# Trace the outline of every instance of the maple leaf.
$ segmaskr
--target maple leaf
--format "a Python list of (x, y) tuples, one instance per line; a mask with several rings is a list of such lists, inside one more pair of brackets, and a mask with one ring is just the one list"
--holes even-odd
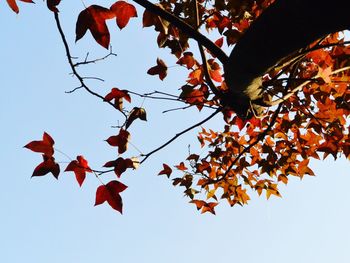
[(77, 160), (74, 160), (69, 163), (65, 170), (65, 172), (71, 171), (75, 173), (76, 179), (79, 184), (79, 186), (82, 186), (86, 176), (86, 172), (87, 172), (91, 173), (92, 171), (88, 164), (87, 160), (85, 160), (83, 156), (77, 156)]
[(95, 206), (99, 205), (107, 201), (107, 202), (112, 208), (116, 210), (122, 214), (122, 208), (123, 206), (122, 199), (119, 193), (124, 191), (128, 187), (121, 182), (113, 180), (115, 181), (111, 181), (105, 185), (102, 185), (98, 187), (96, 193)]
[(218, 82), (222, 82), (223, 78), (222, 80), (221, 68), (218, 63), (216, 63), (213, 59), (209, 59), (211, 60), (208, 60), (209, 68), (209, 72), (210, 76), (214, 81)]
[(59, 12), (59, 11), (56, 6), (58, 6), (60, 4), (61, 0), (47, 0), (47, 5), (50, 10), (54, 12)]
[(133, 5), (128, 3), (124, 1), (117, 1), (117, 2), (113, 4), (110, 8), (110, 9), (115, 15), (117, 24), (120, 29), (124, 28), (128, 23), (131, 17), (137, 17), (137, 13), (136, 9)]
[(163, 164), (163, 170), (158, 173), (158, 175), (167, 175), (167, 176), (169, 179), (172, 172), (172, 170), (167, 164)]
[(178, 170), (185, 171), (188, 169), (185, 165), (184, 162), (179, 163), (181, 164), (175, 166)]
[(48, 156), (44, 154), (43, 156), (43, 160), (45, 160), (37, 166), (34, 170), (32, 176), (33, 177), (39, 176), (43, 176), (49, 173), (52, 173), (53, 177), (54, 176), (57, 180), (60, 172), (60, 168), (58, 164), (55, 161), (54, 157), (50, 156)]
[(330, 75), (331, 77), (332, 71), (332, 67), (330, 67), (332, 66), (328, 67), (324, 69), (320, 67), (319, 69), (318, 76), (323, 79), (324, 82), (327, 83), (331, 83), (332, 81)]
[(114, 167), (114, 171), (118, 178), (129, 168), (135, 168), (133, 160), (129, 159), (130, 158), (125, 159), (121, 157), (120, 157), (115, 160), (105, 163), (103, 167)]
[(190, 203), (194, 203), (196, 206), (198, 211), (200, 209), (202, 214), (208, 212), (209, 212), (215, 215), (215, 211), (214, 208), (219, 204), (215, 202), (206, 203), (205, 201), (201, 200), (191, 200)]
[[(10, 7), (15, 13), (19, 13), (19, 9), (17, 4), (16, 1), (17, 0), (7, 0), (7, 2)], [(20, 1), (28, 3), (35, 3), (31, 0), (18, 0)]]
[(127, 131), (123, 129), (120, 129), (119, 134), (115, 136), (111, 136), (106, 140), (109, 145), (113, 146), (118, 147), (118, 153), (120, 154), (124, 153), (127, 149), (128, 141), (130, 137), (130, 133)]
[(121, 90), (117, 88), (112, 88), (110, 92), (104, 97), (104, 101), (112, 101), (113, 99), (115, 100), (114, 104), (121, 112), (123, 108), (123, 99), (124, 99), (130, 103), (131, 102), (131, 98), (127, 90)]
[(54, 152), (53, 145), (54, 145), (54, 141), (52, 138), (48, 133), (44, 132), (43, 136), (43, 140), (39, 141), (33, 141), (24, 146), (26, 148), (31, 150), (35, 152), (39, 152), (44, 154), (45, 156), (50, 157), (52, 156)]
[(193, 68), (193, 67), (196, 63), (196, 61), (193, 56), (193, 53), (191, 52), (184, 52), (183, 55), (176, 63), (180, 65), (184, 65), (189, 69)]
[(144, 121), (147, 121), (147, 117), (146, 112), (144, 108), (134, 107), (131, 111), (129, 116), (127, 120), (125, 125), (127, 130), (128, 128), (136, 119), (140, 119)]
[(86, 33), (89, 29), (96, 42), (107, 49), (109, 45), (110, 41), (110, 36), (109, 31), (106, 24), (106, 20), (114, 18), (115, 14), (108, 9), (97, 5), (91, 5), (80, 13), (77, 20), (76, 25), (76, 41), (80, 40)]
[(168, 68), (164, 61), (158, 58), (157, 59), (157, 65), (153, 67), (150, 68), (147, 72), (147, 74), (152, 75), (159, 75), (159, 77), (162, 81), (167, 75), (167, 70)]

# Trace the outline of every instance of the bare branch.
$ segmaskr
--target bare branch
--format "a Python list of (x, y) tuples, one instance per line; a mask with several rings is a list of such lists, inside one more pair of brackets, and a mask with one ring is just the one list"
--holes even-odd
[(173, 137), (165, 143), (159, 147), (152, 151), (146, 154), (140, 155), (145, 158), (139, 163), (141, 164), (147, 160), (150, 156), (162, 149), (174, 141), (179, 137), (193, 129), (205, 123), (211, 119), (217, 114), (221, 111), (221, 109), (217, 109), (216, 111), (203, 120), (182, 131), (178, 133)]
[(77, 71), (72, 60), (72, 57), (70, 51), (69, 46), (62, 28), (60, 21), (58, 12), (54, 12), (54, 16), (56, 23), (57, 28), (61, 37), (66, 53), (67, 59), (72, 71), (74, 76), (77, 78), (81, 85), (81, 88), (83, 88), (89, 93), (99, 98), (105, 102), (109, 104), (114, 108), (123, 114), (126, 119), (127, 115), (123, 112), (118, 109), (114, 104), (108, 101), (105, 101), (103, 96), (93, 91), (85, 84), (84, 79)]

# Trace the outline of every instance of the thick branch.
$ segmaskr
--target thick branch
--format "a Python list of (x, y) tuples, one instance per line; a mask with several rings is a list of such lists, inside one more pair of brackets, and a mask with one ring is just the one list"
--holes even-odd
[(228, 57), (221, 48), (220, 48), (214, 43), (209, 39), (185, 22), (158, 6), (146, 0), (133, 0), (137, 3), (142, 6), (148, 11), (155, 14), (168, 21), (175, 26), (181, 30), (191, 38), (195, 39), (198, 43), (204, 46), (220, 60), (224, 64), (226, 64)]

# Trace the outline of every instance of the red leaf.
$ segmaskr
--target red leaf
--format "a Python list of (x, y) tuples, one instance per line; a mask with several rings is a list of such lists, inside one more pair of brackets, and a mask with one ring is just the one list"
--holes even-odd
[(129, 116), (127, 120), (125, 125), (127, 130), (128, 128), (136, 119), (140, 119), (144, 121), (147, 121), (147, 117), (145, 109), (143, 108), (134, 107), (131, 111)]
[[(15, 13), (19, 13), (19, 9), (17, 4), (16, 1), (17, 0), (7, 0), (7, 2), (10, 7)], [(28, 3), (35, 3), (31, 0), (18, 0), (20, 1)]]
[(157, 61), (157, 65), (149, 69), (147, 72), (150, 75), (159, 75), (159, 77), (162, 81), (167, 75), (167, 66), (164, 62), (164, 61), (158, 58)]
[(131, 98), (127, 90), (121, 90), (117, 88), (112, 88), (110, 92), (104, 97), (104, 101), (110, 101), (114, 99), (115, 99), (114, 105), (121, 111), (123, 107), (123, 100), (121, 99), (124, 99), (130, 103), (131, 102)]
[(24, 147), (29, 149), (35, 152), (39, 152), (42, 153), (47, 156), (50, 157), (53, 155), (54, 151), (53, 147), (54, 143), (54, 141), (50, 135), (48, 133), (44, 132), (42, 141), (33, 141), (24, 146)]
[(118, 153), (120, 154), (124, 153), (127, 149), (129, 137), (130, 137), (130, 133), (127, 131), (123, 129), (120, 129), (119, 134), (116, 136), (111, 136), (106, 140), (109, 145), (113, 146), (118, 147)]
[(37, 166), (34, 170), (32, 177), (39, 176), (43, 176), (51, 172), (57, 180), (60, 172), (60, 168), (58, 164), (55, 161), (54, 157), (50, 156), (43, 155), (43, 157), (44, 161)]
[(128, 23), (131, 17), (137, 17), (137, 13), (136, 9), (133, 5), (128, 3), (124, 1), (118, 1), (112, 5), (110, 9), (115, 15), (117, 24), (120, 29), (124, 28)]
[(134, 164), (132, 160), (128, 158), (126, 159), (119, 157), (119, 158), (113, 161), (108, 161), (110, 162), (105, 163), (103, 167), (114, 167), (114, 171), (118, 178), (120, 177), (122, 173), (123, 173), (129, 168), (134, 168)]
[(65, 170), (65, 172), (70, 171), (74, 172), (77, 180), (80, 186), (82, 185), (84, 181), (86, 176), (86, 172), (92, 172), (91, 168), (88, 165), (87, 159), (86, 161), (83, 156), (77, 156), (77, 160), (74, 160), (69, 163)]
[(106, 19), (110, 19), (115, 17), (115, 14), (108, 9), (97, 5), (91, 5), (80, 13), (76, 25), (76, 41), (80, 40), (86, 33), (88, 29), (94, 38), (99, 44), (107, 49), (109, 45), (110, 41), (110, 36), (109, 31), (106, 24)]
[(99, 186), (97, 189), (96, 193), (95, 206), (99, 205), (107, 201), (110, 206), (114, 209), (122, 213), (122, 205), (123, 207), (122, 199), (119, 193), (123, 191), (127, 188), (127, 186), (118, 181), (112, 181), (108, 183), (109, 184)]
[(54, 12), (58, 12), (59, 10), (55, 7), (59, 5), (61, 0), (47, 0), (47, 5), (50, 10)]
[(215, 43), (218, 47), (222, 47), (223, 43), (223, 37), (220, 38), (215, 41)]
[(236, 125), (238, 126), (239, 130), (242, 130), (245, 126), (247, 122), (247, 120), (244, 120), (238, 117), (236, 117)]
[(163, 164), (163, 170), (158, 173), (158, 175), (167, 175), (168, 179), (169, 178), (172, 172), (172, 170), (167, 164)]

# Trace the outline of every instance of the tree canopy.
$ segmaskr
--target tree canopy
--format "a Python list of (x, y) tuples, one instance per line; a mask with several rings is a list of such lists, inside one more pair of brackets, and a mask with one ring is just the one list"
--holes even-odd
[[(213, 213), (220, 200), (226, 200), (231, 206), (248, 204), (252, 190), (260, 194), (280, 196), (278, 189), (279, 183), (287, 184), (290, 176), (302, 178), (306, 175), (315, 175), (308, 163), (313, 159), (324, 159), (331, 156), (335, 159), (342, 155), (350, 158), (349, 119), (350, 94), (349, 89), (350, 65), (349, 58), (350, 50), (344, 33), (335, 31), (347, 28), (344, 20), (323, 19), (321, 25), (333, 25), (304, 42), (289, 29), (304, 21), (285, 21), (269, 33), (254, 29), (267, 25), (263, 18), (278, 4), (292, 2), (279, 0), (243, 1), (209, 1), (199, 0), (185, 1), (167, 0), (154, 3), (142, 0), (109, 2), (105, 1), (83, 8), (76, 20), (75, 30), (76, 42), (85, 37), (88, 30), (98, 45), (109, 50), (104, 57), (91, 60), (87, 57), (79, 60), (71, 56), (71, 46), (64, 33), (74, 28), (63, 29), (60, 16), (64, 11), (63, 0), (47, 0), (48, 12), (52, 12), (63, 45), (71, 72), (79, 82), (79, 87), (70, 91), (84, 90), (119, 113), (120, 119), (117, 132), (106, 139), (106, 143), (118, 151), (112, 160), (107, 160), (102, 168), (90, 167), (87, 160), (80, 154), (65, 167), (64, 172), (74, 172), (78, 183), (82, 186), (87, 174), (91, 174), (102, 183), (96, 190), (95, 206), (106, 202), (117, 211), (122, 212), (122, 199), (120, 193), (128, 188), (121, 181), (124, 173), (144, 164), (150, 156), (155, 155), (183, 134), (198, 130), (197, 139), (202, 148), (201, 152), (190, 152), (184, 162), (173, 164), (160, 164), (161, 168), (154, 173), (171, 178), (173, 185), (183, 187), (184, 193), (200, 211)], [(114, 87), (106, 94), (99, 94), (80, 71), (79, 67), (105, 60), (114, 55), (111, 49), (110, 32), (116, 34), (106, 21), (116, 19), (116, 26), (122, 29), (127, 27), (130, 19), (139, 19), (141, 26), (154, 29), (158, 33), (155, 41), (159, 47), (168, 50), (175, 58), (178, 64), (188, 70), (176, 95), (165, 91), (151, 91), (145, 94)], [(184, 104), (177, 109), (195, 108), (199, 111), (212, 112), (200, 121), (181, 131), (176, 132), (173, 137), (146, 153), (140, 152), (138, 156), (128, 156), (128, 148), (137, 134), (131, 134), (129, 127), (140, 121), (147, 121), (147, 108), (133, 104), (133, 97), (174, 101)], [(28, 143), (25, 147), (42, 154), (43, 160), (34, 170), (33, 176), (43, 176), (50, 173), (58, 179), (62, 169), (55, 159), (54, 139), (45, 132), (42, 139)], [(156, 64), (146, 72), (162, 80), (168, 76), (167, 62), (155, 56)], [(315, 1), (305, 1), (312, 4), (300, 14), (320, 20), (327, 16), (328, 8), (313, 9)], [(222, 128), (218, 130), (205, 128), (204, 124), (217, 115), (222, 115)], [(269, 28), (280, 20), (275, 17), (286, 17), (284, 9), (274, 9), (275, 20), (269, 20)], [(258, 78), (258, 85), (254, 86), (253, 94), (258, 92), (258, 97), (249, 98), (249, 85)], [(115, 173), (116, 179), (105, 183), (102, 174)], [(12, 10), (18, 13), (19, 9), (15, 0), (7, 1)], [(344, 1), (334, 1), (335, 10), (343, 10)], [(261, 39), (258, 34), (267, 38), (259, 44), (248, 39)], [(138, 14), (135, 5), (144, 7), (143, 15)], [(288, 45), (294, 46), (276, 55)], [(246, 72), (256, 66), (257, 72)], [(259, 111), (255, 110), (254, 104), (259, 105)], [(20, 0), (31, 4), (32, 0)], [(225, 55), (232, 50), (231, 55)]]

